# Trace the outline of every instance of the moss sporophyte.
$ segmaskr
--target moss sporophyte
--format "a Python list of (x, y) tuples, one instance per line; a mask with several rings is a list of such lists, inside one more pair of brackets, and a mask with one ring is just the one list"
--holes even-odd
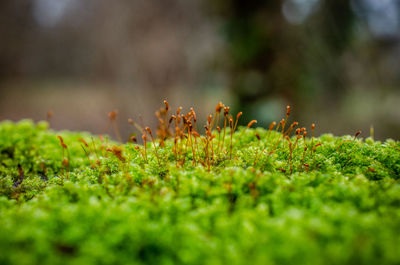
[[(126, 144), (115, 142), (105, 135), (99, 136), (84, 133), (50, 130), (47, 122), (34, 123), (28, 120), (17, 122), (3, 121), (0, 125), (0, 264), (296, 264), (400, 264), (400, 224), (400, 142), (388, 139), (384, 142), (374, 141), (372, 128), (370, 137), (363, 139), (360, 131), (351, 136), (335, 137), (329, 133), (315, 137), (315, 124), (302, 127), (295, 121), (290, 121), (291, 108), (287, 107), (285, 117), (278, 122), (272, 122), (267, 129), (256, 127), (258, 121), (252, 120), (245, 126), (238, 126), (242, 113), (232, 113), (229, 107), (220, 102), (202, 127), (193, 107), (186, 112), (180, 106), (175, 112), (165, 99), (162, 108), (155, 113), (159, 123), (153, 130), (141, 121), (127, 120), (134, 130)], [(107, 129), (113, 132), (116, 139), (121, 139), (117, 123), (118, 111), (108, 113), (109, 124)], [(47, 117), (48, 121), (57, 117), (51, 112)]]

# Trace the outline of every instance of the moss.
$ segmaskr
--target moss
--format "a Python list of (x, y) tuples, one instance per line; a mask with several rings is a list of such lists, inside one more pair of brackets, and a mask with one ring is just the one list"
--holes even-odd
[[(181, 158), (177, 159), (174, 139), (167, 139), (158, 147), (159, 162), (153, 144), (148, 143), (145, 158), (143, 146), (130, 143), (121, 145), (84, 133), (54, 132), (44, 123), (35, 124), (30, 121), (2, 122), (0, 126), (0, 264), (295, 264), (400, 264), (398, 248), (400, 241), (400, 143), (392, 140), (382, 143), (369, 139), (365, 141), (348, 136), (336, 137), (329, 134), (297, 141), (295, 136), (285, 140), (279, 132), (241, 127), (233, 134), (231, 159), (229, 137), (217, 148), (218, 133), (214, 130), (213, 160), (205, 150), (206, 139), (197, 137), (196, 165), (188, 138), (178, 146)], [(56, 135), (61, 135), (70, 153), (69, 171), (63, 163), (63, 149)], [(81, 137), (89, 144), (86, 155), (82, 148)], [(226, 135), (230, 136), (230, 129), (226, 128)]]

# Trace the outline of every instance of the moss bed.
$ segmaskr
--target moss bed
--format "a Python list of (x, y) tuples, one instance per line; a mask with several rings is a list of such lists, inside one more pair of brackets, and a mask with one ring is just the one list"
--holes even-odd
[(231, 137), (232, 122), (228, 119), (224, 142), (216, 129), (203, 136), (188, 133), (180, 139), (172, 137), (150, 141), (150, 131), (147, 135), (147, 147), (133, 143), (119, 144), (108, 139), (84, 133), (51, 130), (45, 122), (35, 124), (27, 119), (16, 123), (5, 121), (0, 124), (0, 264), (273, 264), (400, 264), (400, 142), (392, 140), (382, 142), (351, 136), (335, 137), (330, 134), (314, 137), (297, 134), (286, 138), (279, 129), (268, 130), (260, 128), (238, 127)]

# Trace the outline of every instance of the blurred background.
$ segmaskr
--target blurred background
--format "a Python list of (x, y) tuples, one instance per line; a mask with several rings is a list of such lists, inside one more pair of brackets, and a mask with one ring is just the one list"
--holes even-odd
[(239, 111), (244, 111), (243, 123), (256, 118), (260, 126), (267, 126), (273, 120), (279, 121), (284, 115), (286, 105), (291, 105), (293, 110), (292, 119), (309, 128), (312, 122), (317, 124), (316, 133), (331, 132), (337, 135), (352, 134), (361, 129), (363, 138), (369, 136), (372, 124), (377, 139), (393, 138), (400, 140), (400, 0), (254, 0), (250, 1), (232, 0), (0, 0), (0, 120), (30, 118), (36, 121), (45, 119), (48, 111), (52, 110), (51, 126), (55, 129), (86, 130), (96, 133), (112, 133), (111, 129), (107, 130), (108, 120), (107, 113), (115, 109), (120, 110), (117, 119), (124, 139), (133, 131), (126, 119), (143, 120), (145, 124), (156, 125), (154, 111), (163, 106), (162, 100), (167, 98), (173, 110), (180, 106), (187, 110), (193, 106), (201, 118), (213, 112), (218, 101), (229, 104), (234, 115)]

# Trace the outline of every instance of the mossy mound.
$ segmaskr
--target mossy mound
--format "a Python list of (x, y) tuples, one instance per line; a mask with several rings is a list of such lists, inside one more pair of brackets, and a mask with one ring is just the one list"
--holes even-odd
[[(85, 133), (57, 132), (48, 129), (47, 123), (34, 124), (28, 120), (17, 123), (7, 122), (0, 123), (0, 264), (240, 264), (400, 264), (400, 142), (389, 140), (383, 143), (368, 138), (364, 140), (349, 136), (337, 137), (327, 134), (317, 138), (293, 137), (285, 139), (282, 134), (274, 130), (240, 128), (230, 137), (230, 130), (226, 130), (227, 139), (222, 143), (215, 131), (214, 144), (198, 136), (196, 144), (193, 136), (180, 144), (171, 139), (164, 142), (147, 143), (146, 151), (141, 145), (129, 143), (123, 145)], [(61, 136), (67, 148), (61, 146), (57, 135)]]

